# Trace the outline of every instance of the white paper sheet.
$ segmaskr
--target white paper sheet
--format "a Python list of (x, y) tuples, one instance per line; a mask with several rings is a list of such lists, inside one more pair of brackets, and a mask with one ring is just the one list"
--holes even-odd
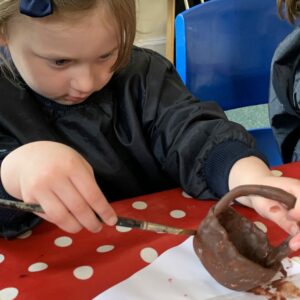
[[(177, 247), (172, 248), (161, 255), (153, 262), (145, 268), (139, 271), (126, 280), (116, 285), (97, 296), (94, 300), (162, 300), (166, 299), (179, 300), (190, 300), (235, 299), (245, 299), (245, 293), (234, 292), (222, 286), (213, 279), (202, 265), (200, 261), (194, 252), (191, 237)], [(292, 263), (287, 269), (288, 275), (300, 273), (300, 264), (296, 263)], [(250, 299), (266, 299), (258, 296)], [(223, 297), (228, 294), (228, 297)]]

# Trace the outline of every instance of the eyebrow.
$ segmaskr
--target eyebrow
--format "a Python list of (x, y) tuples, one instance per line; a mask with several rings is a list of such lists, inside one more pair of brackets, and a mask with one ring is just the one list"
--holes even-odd
[[(33, 53), (38, 57), (42, 58), (43, 59), (61, 59), (72, 60), (76, 60), (77, 58), (67, 56), (57, 53), (46, 53), (41, 55), (35, 52)], [(116, 47), (97, 56), (100, 57), (105, 56), (117, 50), (118, 48), (118, 46), (116, 46)]]
[(107, 51), (107, 52), (100, 55), (98, 57), (104, 56), (109, 54), (117, 50), (118, 50), (118, 46), (115, 47), (109, 51)]

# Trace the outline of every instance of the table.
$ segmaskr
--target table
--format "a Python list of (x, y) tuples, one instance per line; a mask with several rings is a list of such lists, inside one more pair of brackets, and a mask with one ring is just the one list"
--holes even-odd
[[(14, 240), (9, 240), (0, 239), (0, 299), (10, 300), (59, 299), (91, 299), (105, 290), (128, 277), (150, 263), (154, 259), (168, 249), (183, 242), (187, 237), (141, 231), (137, 229), (125, 230), (121, 227), (111, 227), (107, 226), (99, 233), (93, 234), (84, 230), (77, 234), (67, 234), (52, 224), (44, 222), (33, 230)], [(211, 201), (201, 201), (190, 198), (180, 188), (124, 200), (113, 203), (113, 207), (119, 215), (148, 220), (154, 222), (167, 224), (171, 226), (190, 228), (196, 228), (205, 216), (208, 210), (215, 202)], [(273, 223), (260, 217), (251, 209), (236, 205), (237, 210), (248, 218), (256, 222), (260, 226), (268, 228), (268, 236), (273, 244), (279, 244), (287, 235)], [(273, 168), (286, 176), (300, 178), (300, 163), (294, 163)], [(299, 255), (298, 251), (295, 255)]]

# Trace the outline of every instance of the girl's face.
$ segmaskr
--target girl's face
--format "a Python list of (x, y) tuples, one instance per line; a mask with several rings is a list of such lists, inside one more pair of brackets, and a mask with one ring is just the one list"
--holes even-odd
[(41, 95), (61, 104), (69, 105), (81, 103), (94, 92), (103, 88), (111, 78), (114, 73), (110, 70), (118, 58), (118, 34), (113, 22), (99, 9), (96, 9), (83, 16), (80, 16), (76, 22), (63, 22), (52, 16), (46, 18), (36, 19), (25, 16), (17, 16), (18, 20), (13, 20), (8, 24), (6, 44), (8, 47), (14, 63), (21, 76), (31, 89)]

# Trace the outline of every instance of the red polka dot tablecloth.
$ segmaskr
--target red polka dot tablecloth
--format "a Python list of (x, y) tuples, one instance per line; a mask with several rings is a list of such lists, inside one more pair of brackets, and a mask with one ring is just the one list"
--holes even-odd
[[(91, 299), (110, 287), (127, 278), (150, 263), (166, 250), (183, 242), (188, 237), (165, 234), (161, 234), (122, 227), (106, 227), (99, 233), (95, 234), (85, 231), (72, 235), (64, 232), (50, 223), (44, 222), (31, 231), (14, 240), (9, 240), (0, 239), (0, 300), (24, 299), (28, 300), (41, 299), (45, 300), (50, 299)], [(200, 201), (191, 198), (180, 189), (174, 189), (167, 191), (143, 196), (112, 203), (118, 215), (151, 221), (177, 227), (196, 229), (208, 210), (214, 203), (214, 201)], [(287, 235), (275, 225), (259, 216), (251, 209), (240, 206), (236, 208), (239, 212), (255, 222), (262, 230), (267, 231), (269, 238), (274, 245), (279, 244)], [(279, 176), (283, 174), (291, 177), (300, 178), (300, 163), (294, 163), (275, 168), (274, 173)]]

